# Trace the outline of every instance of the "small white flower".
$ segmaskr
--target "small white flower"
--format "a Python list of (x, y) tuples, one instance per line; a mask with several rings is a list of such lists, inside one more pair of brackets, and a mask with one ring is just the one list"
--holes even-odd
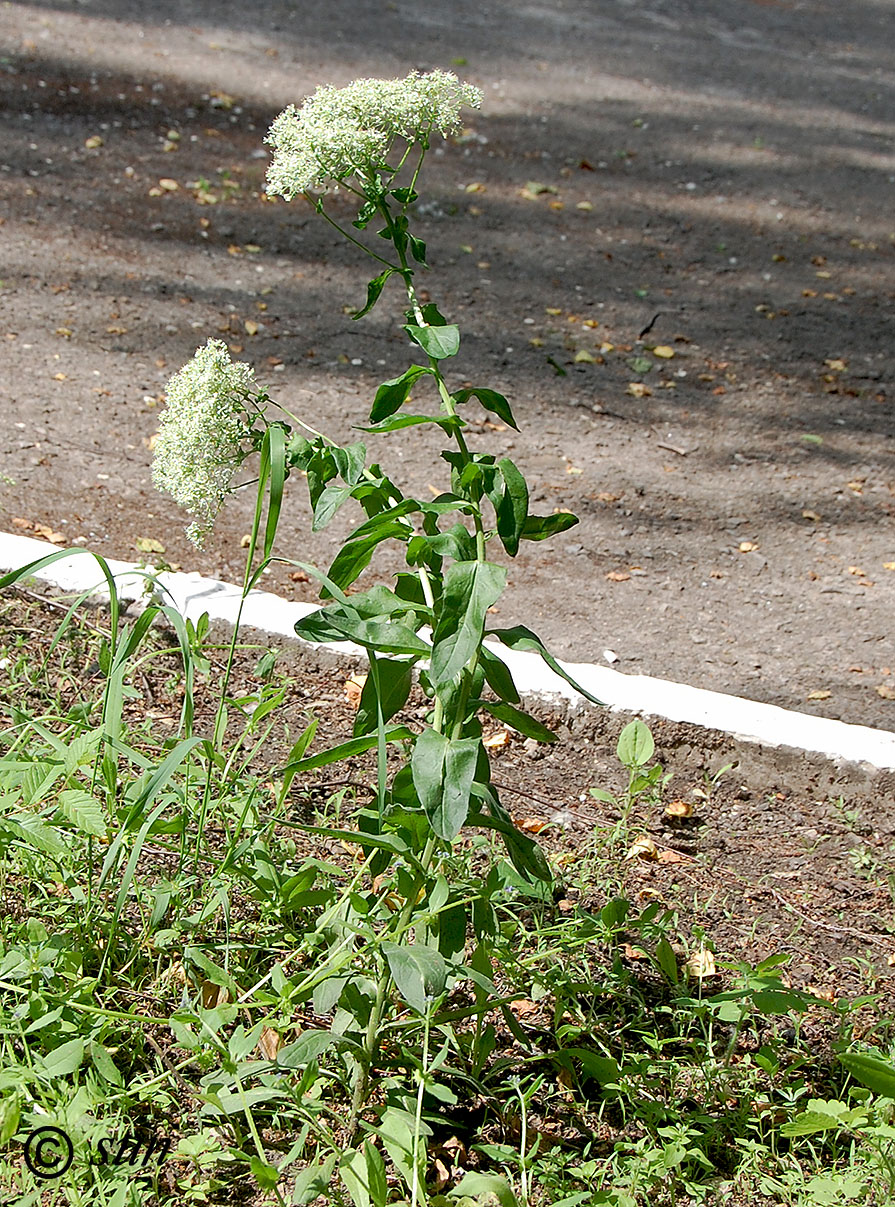
[(454, 74), (438, 70), (424, 74), (414, 71), (402, 79), (358, 79), (342, 89), (321, 86), (299, 109), (292, 104), (275, 119), (266, 141), (275, 149), (266, 184), (266, 193), (292, 199), (297, 193), (339, 182), (356, 173), (369, 173), (384, 164), (395, 137), (411, 143), (426, 143), (435, 130), (445, 136), (460, 129), (459, 113), (462, 105), (479, 108), (483, 97), (477, 88), (460, 82)]
[(246, 401), (253, 388), (253, 370), (248, 364), (231, 362), (226, 344), (219, 340), (209, 340), (182, 369), (170, 379), (167, 389), (167, 407), (160, 420), (160, 429), (155, 443), (152, 476), (157, 489), (170, 493), (179, 505), (197, 518), (186, 531), (189, 539), (200, 548), (210, 530), (228, 492), (234, 475), (249, 450), (247, 443), (251, 422), (246, 410)]

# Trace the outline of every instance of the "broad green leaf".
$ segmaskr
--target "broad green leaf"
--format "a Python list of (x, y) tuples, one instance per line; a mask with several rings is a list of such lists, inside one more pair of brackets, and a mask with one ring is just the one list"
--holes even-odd
[(339, 1175), (352, 1200), (354, 1207), (372, 1207), (369, 1192), (366, 1160), (362, 1149), (355, 1149), (343, 1154), (339, 1167)]
[(441, 616), (434, 632), (430, 671), (431, 678), (437, 687), (446, 685), (456, 678), (479, 647), (482, 638), (487, 610), (497, 601), (503, 591), (506, 580), (506, 568), (491, 563), (474, 561), (452, 563), (444, 575)]
[(68, 1076), (79, 1068), (83, 1062), (85, 1053), (85, 1045), (83, 1039), (75, 1038), (61, 1045), (40, 1059), (40, 1072), (45, 1076), (52, 1079)]
[(408, 241), (412, 256), (416, 262), (420, 264), (424, 267), (428, 267), (426, 260), (426, 245), (424, 241), (413, 235), (408, 235)]
[(417, 1150), (418, 1173), (420, 1185), (424, 1184), (427, 1147), (426, 1138), (432, 1135), (432, 1129), (421, 1119), (418, 1129), (415, 1116), (409, 1112), (393, 1107), (387, 1107), (382, 1116), (376, 1130), (381, 1137), (388, 1155), (408, 1186), (413, 1183), (413, 1173), (414, 1135), (418, 1132), (420, 1140)]
[[(406, 703), (412, 684), (412, 666), (410, 662), (379, 657), (370, 649), (371, 667), (363, 687), (353, 730), (354, 736), (361, 736), (377, 730), (380, 709), (383, 723), (389, 721)], [(379, 692), (377, 709), (377, 677)]]
[(431, 654), (431, 647), (408, 626), (399, 622), (383, 620), (364, 620), (336, 608), (330, 610), (324, 609), (310, 614), (294, 625), (297, 636), (313, 642), (337, 642), (352, 641), (366, 648), (390, 654), (404, 654), (419, 657)]
[(447, 976), (447, 965), (438, 951), (421, 944), (395, 944), (383, 941), (382, 950), (397, 988), (407, 1003), (421, 1014), (426, 1014), (428, 1000), (436, 999), (444, 990)]
[(452, 436), (466, 426), (465, 422), (458, 416), (433, 416), (404, 414), (391, 416), (374, 425), (363, 426), (357, 425), (359, 430), (376, 434), (385, 433), (411, 426), (427, 424), (434, 424), (438, 426), (448, 434)]
[(97, 837), (106, 835), (106, 825), (101, 805), (90, 793), (80, 789), (67, 789), (59, 794), (58, 803), (61, 811), (66, 818), (84, 834)]
[(576, 691), (594, 704), (603, 705), (601, 701), (579, 685), (560, 665), (534, 633), (525, 626), (520, 625), (507, 629), (498, 629), (486, 630), (486, 636), (496, 637), (510, 649), (534, 652), (538, 653), (550, 668), (573, 687)]
[(547, 539), (574, 526), (579, 522), (578, 517), (568, 512), (558, 512), (549, 516), (537, 516), (529, 515), (526, 519), (520, 535), (520, 539), (535, 541)]
[(554, 732), (531, 716), (507, 703), (484, 700), (475, 700), (475, 706), (484, 709), (492, 715), (520, 733), (543, 743), (552, 743), (557, 740), (557, 736)]
[(250, 1156), (250, 1169), (262, 1191), (272, 1190), (279, 1183), (279, 1172), (275, 1167), (255, 1156)]
[(373, 1207), (385, 1207), (388, 1202), (389, 1194), (384, 1160), (378, 1149), (368, 1140), (363, 1143), (367, 1173), (367, 1183)]
[(94, 1067), (104, 1080), (123, 1088), (123, 1077), (106, 1048), (97, 1040), (90, 1040), (89, 1045), (90, 1057)]
[(315, 1030), (309, 1030), (303, 1032), (296, 1041), (283, 1047), (277, 1054), (276, 1063), (280, 1066), (293, 1069), (305, 1066), (324, 1052), (338, 1039), (332, 1032)]
[(28, 844), (47, 854), (59, 857), (69, 853), (69, 848), (56, 829), (42, 823), (36, 815), (26, 813), (0, 819), (0, 837), (13, 838)]
[(21, 1103), (17, 1094), (13, 1094), (0, 1099), (0, 1145), (6, 1145), (12, 1138), (18, 1129), (21, 1116)]
[[(377, 744), (378, 734), (373, 734), (354, 738), (328, 750), (315, 755), (309, 756), (287, 766), (283, 772), (296, 772), (309, 770), (364, 753)], [(414, 739), (415, 734), (404, 726), (389, 726), (385, 733), (385, 741), (390, 742)]]
[[(329, 577), (339, 588), (344, 588), (354, 582), (367, 566), (376, 547), (387, 539), (408, 540), (409, 530), (406, 525), (395, 522), (385, 522), (363, 538), (351, 539), (344, 544), (330, 566), (328, 573)], [(321, 597), (328, 598), (332, 594), (325, 586), (321, 591)]]
[(612, 1084), (617, 1081), (620, 1071), (617, 1063), (612, 1057), (603, 1057), (591, 1050), (578, 1047), (561, 1048), (555, 1055), (557, 1059), (569, 1056), (573, 1057), (579, 1061), (585, 1074), (597, 1081), (602, 1085)]
[(852, 1076), (875, 1093), (895, 1100), (895, 1064), (871, 1055), (860, 1053), (846, 1053), (839, 1056), (840, 1061)]
[(379, 297), (387, 280), (394, 273), (394, 269), (387, 267), (380, 275), (370, 280), (367, 286), (367, 296), (365, 304), (361, 309), (352, 314), (352, 319), (357, 320), (364, 316), (372, 309)]
[(521, 698), (513, 680), (510, 670), (505, 662), (483, 645), (480, 649), (479, 662), (482, 668), (487, 682), (494, 692), (504, 700), (512, 704), (520, 703)]
[(812, 1110), (800, 1113), (795, 1119), (780, 1126), (780, 1133), (785, 1136), (803, 1136), (834, 1129), (838, 1129), (842, 1126), (841, 1122), (836, 1116)]
[(474, 387), (458, 390), (452, 396), (456, 404), (466, 403), (470, 397), (476, 397), (482, 406), (488, 411), (495, 414), (514, 429), (519, 430), (508, 401), (503, 395), (491, 389)]
[(411, 770), (415, 789), (436, 834), (448, 841), (452, 840), (462, 828), (469, 810), (470, 795), (480, 749), (480, 740), (476, 738), (450, 739), (432, 729), (425, 729), (417, 739), (411, 759)]
[(292, 1202), (296, 1207), (305, 1207), (319, 1197), (326, 1195), (331, 1183), (333, 1171), (339, 1158), (337, 1153), (331, 1153), (325, 1160), (305, 1168), (296, 1176), (293, 1189)]
[(411, 339), (427, 353), (433, 360), (441, 360), (454, 356), (458, 352), (460, 343), (460, 335), (459, 328), (452, 324), (441, 326), (428, 326), (422, 327), (408, 324), (403, 328)]
[(649, 729), (641, 720), (634, 720), (626, 725), (621, 732), (617, 745), (617, 758), (628, 768), (645, 766), (653, 756), (655, 749), (655, 742)]
[(353, 487), (349, 485), (343, 486), (328, 484), (319, 495), (314, 511), (312, 531), (320, 531), (326, 526), (341, 506), (352, 495)]
[(377, 390), (370, 413), (370, 423), (376, 423), (397, 411), (407, 399), (415, 382), (422, 376), (432, 372), (431, 367), (413, 364), (403, 374), (396, 378), (381, 384)]
[(513, 462), (506, 458), (497, 461), (497, 467), (503, 480), (504, 489), (496, 510), (497, 530), (505, 549), (510, 556), (516, 555), (527, 518), (529, 496), (525, 479)]
[(503, 1176), (470, 1171), (466, 1173), (462, 1179), (450, 1192), (451, 1196), (465, 1196), (474, 1197), (492, 1195), (496, 1197), (501, 1207), (518, 1207), (516, 1196)]

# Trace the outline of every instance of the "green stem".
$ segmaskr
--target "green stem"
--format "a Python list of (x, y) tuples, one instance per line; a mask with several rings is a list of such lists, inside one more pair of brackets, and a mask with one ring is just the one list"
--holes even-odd
[(372, 258), (397, 272), (401, 272), (399, 268), (390, 261), (373, 251), (362, 242), (353, 236), (327, 213), (322, 205), (318, 205), (316, 200), (309, 194), (305, 193), (305, 197), (334, 229), (338, 231), (350, 242), (359, 248)]

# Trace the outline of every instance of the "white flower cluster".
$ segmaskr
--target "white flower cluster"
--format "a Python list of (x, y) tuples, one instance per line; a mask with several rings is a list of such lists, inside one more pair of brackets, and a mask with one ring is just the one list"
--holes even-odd
[(338, 183), (354, 173), (368, 171), (384, 163), (396, 136), (413, 143), (426, 141), (434, 130), (445, 136), (460, 129), (460, 106), (480, 107), (483, 95), (476, 87), (460, 82), (454, 74), (438, 70), (423, 74), (413, 71), (404, 78), (389, 79), (368, 78), (356, 80), (344, 88), (320, 87), (299, 109), (292, 104), (275, 119), (266, 140), (274, 149), (274, 157), (267, 175), (266, 192), (289, 199), (311, 188), (325, 188), (329, 182)]
[(153, 483), (160, 490), (170, 493), (179, 505), (197, 518), (187, 529), (188, 538), (200, 548), (209, 532), (229, 490), (233, 476), (246, 454), (244, 443), (251, 425), (246, 413), (246, 400), (253, 387), (253, 369), (248, 364), (231, 362), (227, 345), (219, 340), (209, 340), (184, 367), (170, 379), (167, 389), (167, 407), (160, 420), (160, 428), (154, 448)]

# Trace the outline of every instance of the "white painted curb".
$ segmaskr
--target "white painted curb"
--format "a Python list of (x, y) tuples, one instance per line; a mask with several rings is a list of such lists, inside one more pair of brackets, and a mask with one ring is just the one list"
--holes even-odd
[[(564, 663), (560, 664), (588, 691), (612, 709), (684, 722), (724, 732), (737, 739), (819, 753), (835, 760), (868, 764), (878, 769), (895, 769), (895, 733), (804, 714), (742, 698), (641, 675), (628, 675), (590, 663)], [(166, 593), (162, 602), (171, 603), (182, 615), (195, 621), (206, 611), (211, 619), (235, 624), (242, 592), (237, 586), (191, 573), (162, 572), (156, 576)], [(514, 652), (496, 643), (490, 648), (508, 664), (521, 695), (559, 697), (582, 704), (582, 698), (535, 654)], [(317, 609), (317, 605), (287, 601), (269, 592), (252, 591), (242, 611), (242, 624), (297, 641), (294, 623)], [(108, 598), (105, 582), (96, 560), (86, 551), (70, 554), (33, 575), (66, 591), (81, 592), (96, 588), (96, 596)], [(0, 569), (15, 570), (58, 550), (54, 545), (22, 536), (0, 533)], [(143, 595), (146, 579), (133, 563), (108, 560), (120, 598), (134, 601)], [(363, 655), (361, 648), (345, 642), (324, 647), (354, 656)]]

